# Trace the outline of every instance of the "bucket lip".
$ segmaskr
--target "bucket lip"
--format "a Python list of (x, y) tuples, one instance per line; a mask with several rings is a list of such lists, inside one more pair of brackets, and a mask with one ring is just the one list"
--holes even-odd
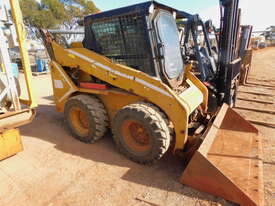
[[(253, 161), (257, 162), (258, 178), (252, 180), (257, 182), (257, 191), (255, 190), (253, 191), (257, 193), (256, 196), (251, 194), (251, 189), (247, 190), (241, 186), (229, 176), (226, 176), (223, 171), (202, 154), (200, 152), (196, 152), (191, 160), (183, 172), (180, 181), (183, 184), (204, 192), (217, 196), (244, 206), (248, 205), (251, 206), (264, 206), (264, 195), (263, 172), (263, 161), (254, 159)], [(209, 188), (204, 186), (212, 183), (219, 185), (218, 189), (213, 191), (211, 185)], [(226, 194), (222, 188), (226, 185), (230, 185), (231, 189), (225, 191), (232, 191)], [(212, 174), (212, 181), (210, 177), (209, 174)], [(219, 178), (215, 177), (216, 174)], [(203, 169), (200, 167), (203, 165)], [(222, 181), (220, 180), (222, 176)], [(212, 172), (208, 171), (211, 170)]]
[[(204, 140), (199, 148), (188, 163), (181, 177), (180, 182), (184, 184), (204, 192), (221, 197), (225, 199), (239, 204), (243, 206), (264, 206), (263, 162), (262, 136), (255, 127), (245, 120), (235, 111), (225, 104), (221, 108), (217, 113), (216, 119), (210, 124), (208, 126), (203, 136)], [(230, 139), (231, 131), (239, 130), (240, 134), (235, 132)], [(246, 121), (239, 124), (237, 123), (240, 121)], [(248, 131), (246, 136), (242, 135)], [(232, 117), (235, 121), (231, 122)]]
[(228, 106), (230, 105), (224, 104), (223, 104), (216, 114), (217, 114), (214, 121), (208, 125), (208, 126), (203, 136), (204, 141), (203, 141), (198, 150), (200, 153), (206, 157), (207, 155), (207, 153), (211, 147), (222, 124), (224, 120), (224, 118), (228, 112), (230, 109), (231, 111), (229, 112), (232, 112), (238, 115), (245, 121), (246, 121), (249, 126), (251, 130), (246, 132), (251, 133), (252, 133), (256, 135), (261, 135), (258, 129), (248, 122), (235, 111)]
[(211, 147), (215, 139), (219, 128), (223, 121), (223, 120), (224, 119), (219, 117), (224, 117), (229, 107), (227, 104), (223, 104), (221, 108), (218, 110), (217, 115), (215, 118), (214, 122), (209, 124), (203, 136), (204, 141), (203, 141), (198, 150), (203, 156), (207, 156), (207, 153)]
[(223, 104), (221, 108), (218, 110), (217, 115), (215, 118), (214, 123), (213, 121), (213, 125), (219, 128), (221, 125), (223, 121), (223, 118), (220, 117), (224, 117), (226, 115), (228, 108), (229, 110), (229, 105), (225, 104)]

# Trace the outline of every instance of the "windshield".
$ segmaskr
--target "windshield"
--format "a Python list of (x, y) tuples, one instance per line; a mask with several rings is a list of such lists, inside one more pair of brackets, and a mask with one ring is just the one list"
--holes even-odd
[(156, 19), (156, 27), (157, 25), (160, 41), (162, 45), (164, 59), (164, 63), (165, 71), (168, 77), (171, 79), (177, 78), (183, 71), (184, 66), (181, 53), (179, 39), (179, 33), (175, 20), (172, 15), (171, 13), (164, 11), (160, 11)]

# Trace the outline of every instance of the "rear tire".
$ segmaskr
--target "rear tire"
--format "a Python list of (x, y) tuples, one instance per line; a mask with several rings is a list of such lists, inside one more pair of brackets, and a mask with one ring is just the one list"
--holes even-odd
[(165, 118), (166, 116), (156, 107), (150, 104), (145, 103), (141, 102), (142, 103), (137, 103), (126, 106), (118, 112), (114, 118), (113, 123), (112, 129), (117, 147), (120, 152), (130, 159), (138, 163), (145, 164), (151, 164), (160, 159), (165, 153), (168, 149), (170, 144), (170, 131)]
[(92, 96), (84, 95), (78, 95), (73, 97), (68, 100), (65, 106), (64, 114), (67, 125), (70, 131), (75, 138), (83, 142), (88, 143), (93, 143), (103, 137), (107, 129), (108, 124), (108, 120), (107, 113), (104, 106), (98, 98)]

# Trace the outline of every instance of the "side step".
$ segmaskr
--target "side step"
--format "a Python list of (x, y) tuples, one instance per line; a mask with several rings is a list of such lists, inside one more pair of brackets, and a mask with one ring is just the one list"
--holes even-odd
[(242, 206), (264, 206), (263, 173), (262, 150), (262, 138), (257, 129), (238, 114), (234, 110), (230, 109), (227, 105), (223, 105), (218, 114), (215, 120), (205, 133), (205, 139), (190, 161), (183, 173), (180, 181), (184, 184), (205, 192), (221, 197), (225, 199), (239, 204)]

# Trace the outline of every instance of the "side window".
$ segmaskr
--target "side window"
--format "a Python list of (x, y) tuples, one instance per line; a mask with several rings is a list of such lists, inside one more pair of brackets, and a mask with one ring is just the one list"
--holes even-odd
[(91, 25), (93, 33), (94, 33), (96, 41), (97, 47), (100, 51), (99, 52), (107, 56), (115, 56), (121, 54), (123, 51), (123, 40), (119, 22), (117, 19), (112, 19), (114, 20), (103, 22), (96, 22)]
[(146, 73), (153, 76), (155, 75), (155, 70), (154, 70), (150, 44), (149, 40), (147, 36), (147, 26), (145, 18), (136, 14), (131, 14), (117, 17), (101, 19), (95, 21), (90, 24), (90, 29), (92, 32), (94, 37), (93, 46), (95, 51), (111, 59), (116, 62)]

